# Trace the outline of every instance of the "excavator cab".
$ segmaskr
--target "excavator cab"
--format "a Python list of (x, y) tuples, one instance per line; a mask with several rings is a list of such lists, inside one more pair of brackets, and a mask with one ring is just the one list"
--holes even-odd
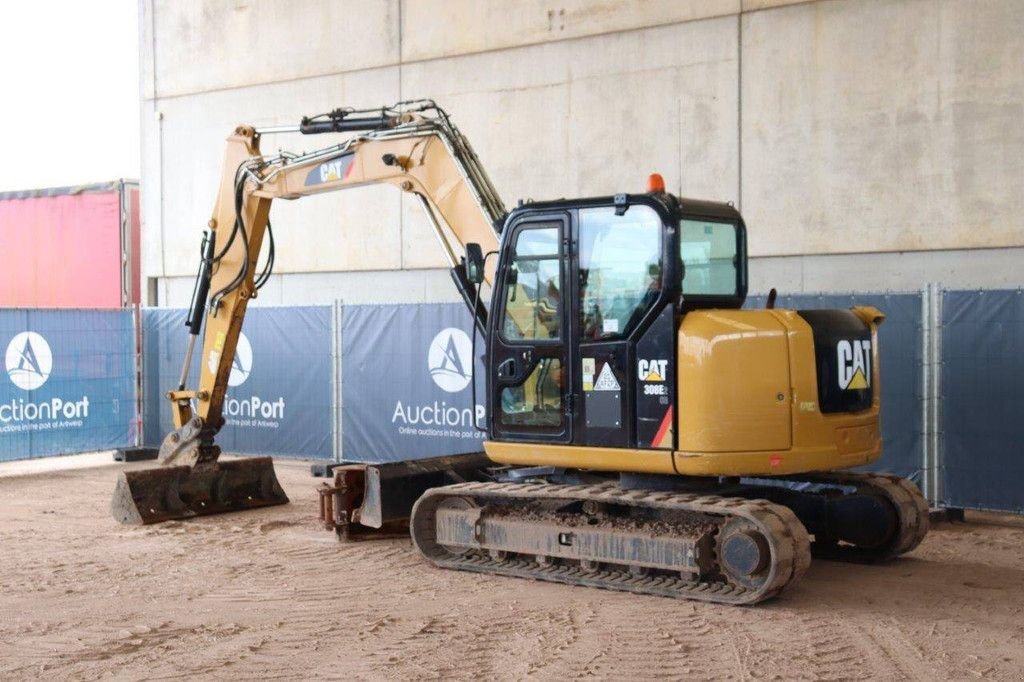
[(729, 205), (680, 199), (663, 192), (524, 204), (512, 212), (504, 225), (487, 329), (489, 437), (494, 442), (544, 443), (606, 448), (673, 449), (676, 362), (676, 332), (680, 318), (689, 310), (741, 308), (747, 290), (746, 233), (741, 215)]

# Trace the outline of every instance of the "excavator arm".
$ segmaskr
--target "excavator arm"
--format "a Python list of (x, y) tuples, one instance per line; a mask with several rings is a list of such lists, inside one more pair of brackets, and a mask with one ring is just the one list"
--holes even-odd
[[(224, 423), (222, 411), (231, 368), (247, 305), (270, 275), (274, 257), (273, 234), (270, 219), (271, 202), (384, 182), (416, 197), (429, 218), (456, 285), (482, 329), (487, 314), (459, 256), (469, 244), (478, 244), (484, 254), (498, 249), (497, 232), (506, 210), (469, 144), (443, 111), (431, 101), (416, 101), (378, 110), (340, 110), (302, 121), (298, 127), (257, 128), (240, 125), (228, 139), (216, 205), (203, 244), (203, 257), (188, 319), (189, 341), (179, 386), (166, 394), (172, 405), (174, 428), (160, 447), (161, 468), (123, 473), (112, 503), (113, 515), (123, 522), (150, 523), (169, 519), (288, 502), (275, 477), (270, 457), (220, 463), (215, 437)], [(299, 155), (284, 152), (265, 158), (259, 149), (262, 135), (295, 131), (307, 134), (350, 132), (358, 133), (341, 143)], [(186, 389), (192, 354), (201, 335), (202, 343), (198, 389)], [(258, 263), (265, 239), (270, 241), (265, 266)], [(492, 282), (494, 266), (483, 270), (483, 280)]]

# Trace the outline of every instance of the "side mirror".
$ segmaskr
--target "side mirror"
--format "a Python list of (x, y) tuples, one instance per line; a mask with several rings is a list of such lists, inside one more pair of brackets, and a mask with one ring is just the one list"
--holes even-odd
[(478, 285), (482, 283), (484, 279), (484, 258), (481, 246), (477, 243), (467, 243), (464, 263), (467, 279), (471, 282)]

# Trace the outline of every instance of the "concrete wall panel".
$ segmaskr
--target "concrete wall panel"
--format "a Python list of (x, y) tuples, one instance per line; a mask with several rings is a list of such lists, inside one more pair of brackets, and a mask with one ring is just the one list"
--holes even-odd
[[(394, 101), (398, 98), (398, 68), (391, 67), (335, 76), (161, 100), (163, 177), (163, 245), (162, 274), (171, 276), (189, 273), (195, 269), (198, 239), (212, 212), (218, 187), (226, 137), (241, 123), (268, 125), (295, 123), (304, 115), (324, 111), (342, 102), (366, 104)], [(277, 241), (277, 271), (304, 271), (400, 268), (399, 221), (399, 193), (390, 187), (379, 186), (308, 198), (298, 202), (276, 201), (270, 214)], [(329, 145), (345, 138), (335, 135), (307, 136), (288, 134), (263, 137), (261, 148), (269, 156), (281, 149), (299, 152)], [(160, 212), (159, 202), (147, 201), (147, 222)]]
[(743, 12), (757, 11), (790, 5), (815, 1), (813, 0), (741, 0)]
[[(403, 193), (401, 200), (402, 215), (401, 220), (401, 237), (400, 242), (402, 269), (435, 268), (449, 268), (450, 265), (438, 241), (430, 220), (423, 210), (418, 200), (411, 196)], [(456, 253), (456, 258), (462, 254)]]
[(146, 0), (155, 21), (156, 69), (156, 95), (162, 97), (318, 76), (395, 64), (399, 57), (399, 0), (237, 0), (230, 2), (215, 0)]
[(952, 166), (947, 187), (953, 219), (974, 239), (958, 242), (958, 246), (1024, 245), (1024, 140), (1024, 4), (1016, 0), (990, 0), (974, 3), (947, 0), (939, 5), (940, 51), (938, 58), (941, 72), (939, 100), (949, 113), (944, 119), (949, 129), (947, 165)]
[(863, 2), (820, 2), (743, 15), (742, 120), (742, 209), (752, 228), (751, 254), (770, 255), (1007, 246), (1024, 244), (1024, 226), (1019, 219), (1024, 203), (1023, 129), (1018, 123), (1024, 111), (1024, 70), (1015, 67), (1024, 61), (1024, 42), (1004, 34), (1024, 28), (1024, 6), (1012, 0), (975, 3), (872, 0)]
[[(439, 62), (423, 62), (404, 66), (402, 70), (402, 92), (405, 97), (431, 96), (451, 114), (454, 122), (469, 139), (506, 206), (511, 207), (521, 198), (546, 198), (567, 195), (574, 190), (567, 188), (569, 89), (564, 80), (557, 82), (556, 77), (565, 78), (565, 59), (560, 50), (545, 46), (516, 59), (517, 69), (505, 69), (499, 53), (489, 53)], [(404, 198), (402, 261), (404, 268), (449, 267), (437, 244), (430, 223), (415, 200)]]
[(402, 66), (402, 96), (415, 97), (428, 93), (449, 110), (458, 125), (473, 143), (503, 198), (510, 207), (520, 198), (539, 199), (643, 190), (648, 172), (660, 171), (673, 188), (685, 177), (684, 193), (731, 199), (736, 196), (737, 76), (735, 18), (724, 18), (461, 57)]
[(737, 53), (736, 18), (731, 17), (608, 35), (572, 43), (577, 49), (572, 66), (570, 145), (570, 168), (575, 172), (575, 193), (589, 195), (644, 190), (648, 173), (661, 172), (670, 190), (688, 196), (728, 200), (735, 199), (739, 185), (736, 166), (737, 112)]
[(608, 0), (564, 0), (556, 4), (543, 0), (519, 0), (511, 5), (505, 0), (402, 0), (402, 59), (406, 62), (514, 47), (683, 22), (738, 13), (741, 0), (639, 0), (628, 2)]
[(138, 32), (140, 52), (139, 67), (140, 100), (143, 100), (143, 109), (145, 109), (145, 101), (156, 97), (154, 86), (154, 67), (157, 54), (153, 38), (155, 26), (155, 20), (153, 0), (138, 0), (138, 15), (139, 19)]
[(844, 291), (917, 291), (929, 282), (938, 282), (948, 288), (1016, 288), (1021, 286), (1020, 263), (1024, 262), (1024, 248), (962, 250), (760, 257), (750, 259), (750, 294), (765, 294), (773, 287), (783, 293), (814, 293)]
[(143, 102), (140, 113), (140, 147), (141, 157), (140, 172), (141, 244), (141, 267), (143, 292), (146, 286), (145, 278), (161, 276), (164, 272), (163, 264), (164, 258), (161, 212), (162, 182), (161, 177), (161, 123), (153, 111), (152, 102)]
[[(738, 201), (750, 228), (752, 292), (914, 288), (936, 279), (971, 286), (1020, 284), (1014, 261), (1024, 245), (1024, 68), (1024, 3), (1012, 0), (658, 0), (628, 3), (570, 0), (557, 6), (526, 0), (513, 5), (495, 0), (313, 0), (301, 4), (275, 0), (247, 0), (233, 4), (141, 0), (143, 200), (145, 276), (171, 278), (190, 290), (199, 235), (212, 209), (225, 137), (238, 123), (283, 124), (339, 106), (373, 106), (416, 97), (432, 97), (447, 109), (475, 147), (505, 202), (642, 190), (648, 172), (662, 172), (670, 190), (691, 197)], [(349, 285), (370, 303), (381, 271), (400, 271), (382, 290), (393, 300), (451, 300), (445, 260), (417, 203), (384, 186), (276, 204), (272, 214), (279, 247), (277, 276), (263, 293), (265, 301), (294, 302), (296, 297), (344, 298)], [(264, 152), (310, 150), (333, 140), (294, 135), (264, 138)], [(176, 282), (161, 292), (177, 298)]]

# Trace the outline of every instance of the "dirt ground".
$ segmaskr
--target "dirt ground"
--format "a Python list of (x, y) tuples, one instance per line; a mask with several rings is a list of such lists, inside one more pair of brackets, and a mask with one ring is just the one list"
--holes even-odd
[(42, 472), (0, 464), (0, 678), (184, 678), (535, 679), (597, 678), (768, 679), (1020, 679), (1024, 674), (1024, 519), (970, 513), (966, 524), (938, 526), (914, 554), (886, 567), (817, 562), (800, 585), (776, 601), (755, 607), (728, 607), (439, 570), (426, 566), (405, 539), (342, 545), (316, 524), (316, 483), (303, 462), (278, 462), (278, 472), (292, 505), (148, 527), (120, 527), (108, 514), (108, 500), (120, 465)]

